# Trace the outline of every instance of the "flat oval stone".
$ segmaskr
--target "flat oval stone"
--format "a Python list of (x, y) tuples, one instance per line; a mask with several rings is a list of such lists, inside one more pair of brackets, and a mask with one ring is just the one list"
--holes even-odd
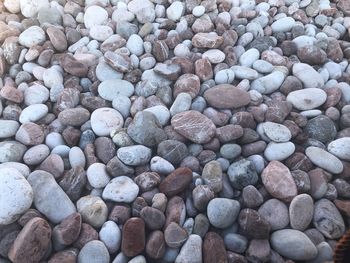
[(300, 194), (293, 198), (293, 199), (290, 204), (289, 210), (290, 220), (290, 224), (292, 228), (298, 230), (303, 231), (308, 227), (312, 220), (313, 216), (314, 209), (314, 205), (313, 200), (311, 196), (307, 194)]
[(271, 24), (271, 28), (273, 32), (286, 32), (290, 31), (293, 27), (295, 23), (295, 20), (291, 17), (284, 17), (277, 20), (273, 23)]
[(338, 174), (342, 172), (343, 170), (343, 165), (341, 161), (336, 157), (332, 154), (318, 147), (310, 146), (305, 151), (306, 156), (310, 159), (312, 163), (319, 167), (324, 169), (331, 173)]
[(139, 192), (139, 188), (133, 181), (133, 180), (126, 176), (118, 176), (110, 181), (106, 186), (103, 191), (102, 195), (103, 199), (108, 200), (110, 200), (116, 202), (122, 202), (129, 203), (133, 202), (136, 198)]
[(13, 162), (21, 162), (23, 156), (27, 149), (27, 147), (20, 143), (16, 141), (2, 141), (4, 142), (0, 142), (0, 163)]
[(210, 263), (214, 262), (219, 263), (225, 263), (227, 262), (227, 258), (226, 253), (224, 242), (221, 236), (218, 234), (214, 232), (209, 232), (205, 235), (203, 245), (203, 263)]
[(288, 226), (290, 220), (289, 219), (288, 208), (286, 204), (281, 201), (277, 199), (273, 198), (268, 200), (264, 203), (262, 204), (258, 210), (258, 213), (270, 224), (271, 228), (272, 232), (273, 231), (285, 228)]
[(336, 207), (333, 203), (327, 199), (321, 199), (315, 203), (315, 207), (314, 211), (313, 222), (314, 226), (327, 238), (332, 239), (338, 239), (344, 234), (345, 230), (344, 220)]
[(39, 217), (35, 217), (26, 224), (18, 235), (10, 249), (8, 254), (9, 258), (12, 262), (17, 262), (21, 263), (28, 262), (28, 258), (33, 262), (40, 262), (43, 258), (48, 249), (50, 245), (51, 233), (51, 228), (47, 221)]
[(119, 112), (114, 109), (105, 107), (106, 108), (100, 108), (95, 110), (91, 115), (91, 125), (92, 129), (96, 135), (101, 136), (110, 136), (111, 131), (116, 130), (123, 127), (124, 121), (123, 117), (122, 116)]
[(164, 180), (160, 183), (159, 188), (160, 191), (168, 196), (173, 196), (181, 192), (186, 189), (186, 188), (192, 180), (192, 172), (189, 168), (183, 167), (181, 167), (172, 172), (171, 174), (164, 178)]
[(171, 120), (171, 124), (175, 131), (179, 133), (183, 136), (192, 141), (200, 144), (209, 142), (213, 138), (215, 134), (216, 128), (213, 122), (208, 118), (204, 115), (197, 111), (191, 110), (176, 114)]
[(292, 103), (293, 107), (299, 110), (309, 110), (317, 108), (327, 101), (327, 96), (326, 92), (319, 88), (306, 88), (308, 89), (303, 89), (290, 92), (287, 97), (286, 100)]
[(255, 90), (261, 93), (262, 94), (269, 94), (277, 90), (282, 84), (286, 76), (280, 71), (274, 71), (274, 72), (259, 78), (255, 80), (251, 83), (251, 90)]
[(137, 166), (139, 165), (143, 165), (148, 163), (152, 156), (152, 150), (142, 145), (132, 145), (134, 146), (130, 146), (119, 148), (117, 151), (117, 156), (121, 161), (127, 165)]
[(317, 256), (317, 249), (308, 237), (302, 232), (297, 230), (287, 229), (282, 229), (284, 230), (279, 230), (273, 233), (270, 240), (272, 248), (281, 255), (289, 259), (296, 260), (311, 260)]
[[(33, 104), (23, 109), (19, 117), (19, 120), (22, 124), (28, 122), (35, 122), (46, 116), (46, 115), (48, 112), (48, 107), (44, 104)], [(1, 124), (0, 126), (1, 128)]]
[(292, 200), (297, 194), (297, 190), (296, 185), (292, 176), (289, 170), (285, 165), (278, 161), (271, 161), (268, 165), (263, 171), (261, 175), (262, 181), (267, 191), (273, 196), (278, 199), (288, 202)]
[(266, 159), (270, 161), (275, 160), (280, 161), (284, 160), (293, 154), (295, 150), (295, 145), (291, 142), (284, 142), (278, 143), (274, 142), (270, 142), (267, 146), (264, 152), (264, 157), (265, 155)]
[(208, 103), (210, 105), (216, 108), (223, 109), (239, 108), (246, 105), (250, 103), (250, 97), (249, 93), (232, 85), (228, 84), (220, 84), (209, 89), (204, 93), (204, 97)]
[(18, 42), (23, 46), (28, 47), (26, 48), (31, 48), (32, 46), (39, 45), (43, 44), (45, 40), (45, 33), (42, 28), (41, 28), (38, 26), (31, 26), (25, 30), (19, 35)]
[(207, 209), (207, 215), (209, 220), (212, 225), (218, 228), (224, 228), (228, 227), (234, 223), (234, 222), (237, 218), (240, 210), (240, 206), (239, 202), (235, 200), (231, 200), (227, 198), (213, 198), (209, 203)]
[(266, 136), (271, 140), (275, 142), (286, 142), (290, 140), (292, 136), (290, 130), (285, 126), (284, 125), (272, 122), (266, 122), (264, 123), (263, 124), (263, 129)]
[(119, 96), (123, 96), (130, 97), (134, 92), (134, 87), (129, 81), (118, 79), (109, 79), (111, 80), (106, 80), (100, 83), (99, 87), (98, 88), (98, 94), (103, 98), (109, 101), (112, 101)]
[(128, 219), (124, 225), (122, 231), (122, 242), (121, 251), (128, 257), (133, 257), (139, 254), (144, 250), (146, 241), (145, 240), (145, 225), (144, 221), (140, 218), (133, 217), (133, 218)]
[(11, 137), (15, 135), (19, 127), (20, 126), (18, 122), (14, 120), (0, 120), (0, 138), (7, 138)]
[(105, 245), (102, 241), (98, 240), (92, 240), (84, 245), (84, 246), (80, 251), (78, 257), (78, 263), (109, 263), (110, 261), (110, 256), (108, 251)]
[(305, 89), (306, 88), (322, 88), (324, 84), (324, 81), (321, 75), (311, 66), (307, 64), (303, 63), (297, 63), (295, 64), (294, 64), (292, 69), (293, 73), (293, 75), (299, 79), (303, 84)]
[(341, 159), (348, 161), (350, 161), (350, 138), (348, 137), (344, 137), (333, 141), (328, 144), (327, 149), (330, 153)]
[(14, 222), (25, 212), (29, 209), (32, 203), (33, 199), (33, 192), (32, 188), (23, 175), (17, 170), (13, 168), (0, 168), (0, 196), (1, 200), (0, 205), (0, 225), (7, 225)]
[(60, 122), (64, 125), (71, 126), (80, 126), (90, 119), (90, 113), (87, 109), (83, 108), (68, 108), (70, 109), (66, 109), (59, 113), (58, 118)]
[(54, 223), (58, 223), (68, 216), (76, 212), (76, 207), (62, 189), (57, 183), (54, 177), (49, 173), (41, 170), (37, 170), (28, 175), (28, 183), (32, 186), (34, 194), (34, 204), (36, 208)]

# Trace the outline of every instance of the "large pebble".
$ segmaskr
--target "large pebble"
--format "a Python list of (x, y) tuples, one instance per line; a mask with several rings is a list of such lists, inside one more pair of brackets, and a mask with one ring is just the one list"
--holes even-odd
[(112, 254), (118, 251), (120, 247), (121, 241), (121, 232), (117, 224), (113, 221), (108, 221), (103, 224), (99, 233), (99, 237), (100, 239), (105, 245), (110, 253)]
[(270, 142), (267, 146), (264, 152), (264, 155), (268, 161), (277, 160), (277, 161), (281, 161), (286, 159), (294, 153), (295, 149), (295, 145), (291, 142), (281, 142), (283, 143)]
[(0, 200), (1, 198), (0, 207), (0, 225), (7, 225), (15, 221), (25, 212), (29, 209), (32, 203), (33, 199), (33, 192), (32, 188), (23, 175), (17, 170), (13, 168), (0, 168)]
[(106, 169), (106, 165), (101, 163), (92, 163), (87, 170), (87, 177), (89, 182), (92, 187), (97, 188), (102, 188), (106, 186), (109, 183), (110, 179), (108, 173)]
[(311, 66), (307, 64), (303, 63), (297, 63), (295, 64), (294, 64), (292, 69), (293, 73), (293, 75), (299, 79), (303, 84), (305, 88), (322, 88), (324, 84), (324, 81), (321, 75)]
[(110, 136), (111, 131), (116, 130), (123, 127), (124, 122), (123, 117), (119, 112), (114, 109), (110, 108), (99, 108), (94, 111), (91, 115), (91, 125), (92, 129), (96, 135), (101, 136)]
[(270, 240), (272, 248), (281, 255), (287, 258), (294, 260), (302, 261), (307, 260), (311, 260), (317, 256), (317, 249), (311, 241), (304, 233), (297, 230), (287, 229), (282, 229), (284, 230), (279, 230), (273, 233)]
[(344, 220), (336, 207), (332, 202), (327, 199), (321, 199), (315, 203), (313, 222), (315, 227), (327, 238), (332, 239), (338, 239), (344, 234), (345, 230)]
[(350, 138), (348, 137), (344, 137), (333, 141), (328, 144), (327, 149), (330, 153), (341, 159), (348, 161), (350, 161)]
[(7, 138), (11, 137), (15, 135), (19, 127), (19, 123), (17, 121), (11, 120), (0, 120), (0, 138)]
[(24, 46), (28, 48), (31, 48), (32, 46), (39, 45), (43, 44), (45, 40), (45, 32), (40, 27), (36, 26), (31, 26), (20, 34), (18, 40), (19, 43)]
[(214, 137), (216, 128), (213, 122), (208, 118), (204, 115), (197, 111), (190, 111), (182, 112), (175, 115), (171, 120), (171, 124), (175, 131), (179, 133), (188, 139), (196, 143), (206, 143), (210, 141)]
[(120, 96), (124, 96), (129, 97), (134, 93), (134, 86), (129, 82), (125, 80), (117, 79), (109, 79), (111, 80), (106, 80), (100, 83), (98, 90), (99, 95), (106, 100), (112, 101), (116, 98)]
[(287, 97), (286, 100), (292, 103), (293, 107), (299, 110), (309, 110), (317, 108), (326, 102), (327, 96), (326, 92), (319, 88), (308, 88), (306, 89), (298, 90), (290, 92)]
[(272, 22), (271, 28), (273, 32), (287, 32), (291, 30), (295, 24), (295, 20), (291, 17), (286, 17), (276, 20), (273, 24)]
[(204, 93), (204, 97), (208, 103), (208, 104), (212, 106), (221, 109), (230, 108), (239, 108), (246, 105), (250, 103), (250, 98), (249, 94), (245, 91), (234, 86), (229, 84), (220, 84), (209, 89)]
[(264, 122), (262, 128), (263, 126), (264, 133), (269, 139), (275, 142), (288, 142), (291, 138), (292, 136), (290, 130), (285, 126), (284, 125), (272, 122)]
[(297, 195), (297, 190), (296, 185), (292, 176), (289, 170), (285, 165), (278, 161), (271, 161), (268, 165), (263, 171), (261, 175), (262, 181), (267, 191), (273, 196), (278, 199), (289, 202)]
[(269, 94), (277, 90), (282, 84), (286, 76), (280, 71), (275, 71), (265, 76), (259, 78), (255, 80), (251, 83), (251, 88), (252, 90), (256, 90), (262, 94)]
[(106, 220), (108, 215), (108, 209), (104, 201), (98, 196), (89, 195), (85, 195), (78, 200), (76, 204), (77, 208), (77, 210), (81, 215), (83, 222), (85, 222), (96, 228), (100, 228)]
[(175, 263), (191, 262), (192, 263), (202, 263), (202, 240), (200, 236), (199, 235), (191, 234), (185, 243), (182, 247), (179, 254), (178, 255), (175, 260)]
[(253, 185), (258, 181), (258, 177), (254, 164), (250, 161), (246, 159), (243, 159), (238, 161), (231, 164), (228, 169), (227, 173), (230, 181), (233, 187), (240, 190), (249, 185)]
[(142, 145), (133, 145), (135, 146), (130, 146), (119, 148), (117, 152), (117, 156), (121, 161), (127, 165), (137, 166), (139, 165), (143, 165), (147, 163), (148, 163), (152, 156), (152, 150)]
[(24, 154), (27, 149), (24, 145), (16, 141), (2, 141), (4, 142), (0, 142), (0, 163), (13, 162), (21, 162)]
[(108, 14), (106, 10), (105, 9), (101, 7), (96, 5), (92, 5), (87, 8), (84, 15), (84, 23), (86, 28), (89, 29), (95, 25), (101, 25), (106, 23), (108, 18)]
[(133, 181), (133, 180), (126, 176), (120, 176), (111, 180), (106, 186), (103, 191), (102, 196), (105, 200), (108, 200), (116, 202), (122, 202), (129, 203), (133, 202), (136, 198), (139, 192), (139, 188)]
[(289, 211), (290, 219), (290, 223), (292, 228), (298, 230), (303, 231), (308, 227), (312, 220), (313, 216), (314, 209), (314, 205), (313, 200), (311, 196), (307, 194), (300, 194), (293, 198), (293, 199), (290, 204)]
[(48, 112), (48, 107), (44, 104), (33, 104), (23, 109), (19, 117), (19, 120), (22, 124), (28, 122), (35, 122), (46, 116), (46, 115)]
[(209, 203), (207, 208), (207, 212), (208, 218), (211, 224), (216, 227), (219, 228), (224, 228), (228, 227), (233, 224), (235, 220), (236, 220), (240, 210), (240, 205), (238, 201), (225, 198), (213, 198)]
[(110, 261), (110, 256), (107, 249), (105, 245), (102, 241), (96, 240), (92, 240), (84, 245), (84, 246), (80, 251), (79, 253), (77, 262), (80, 263), (109, 263)]
[(343, 170), (343, 165), (341, 161), (336, 157), (332, 154), (318, 147), (313, 146), (309, 146), (305, 151), (306, 156), (316, 165), (319, 167), (324, 169), (332, 173), (337, 174), (341, 173)]
[(288, 212), (288, 207), (281, 201), (277, 199), (269, 199), (263, 204), (262, 204), (258, 210), (259, 214), (270, 224), (271, 228), (273, 231), (277, 230), (282, 229), (288, 226), (290, 220)]
[(49, 7), (49, 1), (47, 0), (20, 0), (20, 7), (22, 15), (28, 18), (35, 17), (40, 9)]
[(37, 209), (54, 223), (58, 223), (68, 216), (76, 212), (76, 207), (55, 180), (55, 178), (50, 173), (40, 170), (38, 170), (31, 173), (28, 177), (28, 181), (33, 188), (34, 196), (34, 204)]

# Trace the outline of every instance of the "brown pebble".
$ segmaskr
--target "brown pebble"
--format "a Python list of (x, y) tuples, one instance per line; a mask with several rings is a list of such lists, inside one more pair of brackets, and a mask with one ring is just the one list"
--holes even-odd
[(200, 88), (200, 81), (199, 77), (193, 74), (185, 74), (180, 76), (177, 80), (174, 85), (173, 91), (173, 95), (175, 98), (179, 94), (185, 92), (183, 93), (187, 93), (193, 98), (194, 98), (198, 95)]
[(241, 232), (247, 237), (250, 239), (265, 239), (269, 237), (269, 233), (271, 228), (269, 223), (255, 210), (248, 208), (241, 210), (238, 220)]
[(186, 241), (188, 237), (188, 234), (184, 228), (183, 228), (178, 224), (174, 222), (172, 222), (165, 228), (164, 235), (165, 241), (168, 247), (169, 246), (171, 248), (180, 248)]
[(78, 213), (74, 213), (64, 219), (60, 224), (55, 226), (53, 230), (52, 235), (53, 240), (57, 242), (61, 245), (69, 245), (73, 243), (78, 237), (80, 233), (82, 221), (81, 215)]
[(79, 251), (78, 250), (73, 248), (70, 248), (56, 253), (49, 259), (48, 263), (76, 263)]
[(134, 217), (127, 220), (123, 227), (122, 234), (122, 240), (121, 251), (128, 257), (133, 257), (139, 254), (144, 250), (145, 246), (145, 225), (144, 221), (140, 218), (139, 218)]
[(91, 225), (84, 223), (82, 223), (80, 233), (78, 238), (73, 244), (74, 247), (80, 249), (81, 249), (89, 242), (93, 240), (98, 240), (98, 233)]
[(36, 145), (41, 144), (44, 140), (45, 135), (44, 134), (43, 130), (40, 126), (36, 124), (31, 122), (28, 122), (21, 125), (18, 130), (15, 137), (17, 141), (21, 142), (25, 145)]
[(185, 190), (188, 185), (192, 180), (192, 171), (188, 168), (178, 168), (169, 175), (160, 183), (159, 188), (160, 191), (170, 197), (175, 195)]
[(147, 256), (153, 259), (160, 259), (164, 256), (166, 248), (165, 240), (164, 239), (164, 235), (162, 231), (157, 230), (150, 233), (146, 244), (146, 252)]
[(214, 262), (219, 263), (227, 263), (227, 257), (224, 242), (221, 236), (218, 234), (214, 232), (209, 232), (205, 235), (203, 245), (203, 263), (210, 263)]
[(26, 224), (18, 235), (15, 241), (9, 251), (8, 256), (11, 261), (15, 263), (32, 263), (39, 262), (44, 256), (50, 244), (51, 234), (51, 229), (49, 224), (43, 218), (35, 217)]

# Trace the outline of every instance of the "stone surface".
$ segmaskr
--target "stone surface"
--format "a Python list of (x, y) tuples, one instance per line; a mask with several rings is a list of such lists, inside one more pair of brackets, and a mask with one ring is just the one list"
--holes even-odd
[(111, 131), (116, 130), (120, 128), (122, 128), (124, 121), (122, 115), (117, 111), (113, 109), (109, 108), (99, 108), (94, 111), (91, 115), (91, 125), (92, 129), (96, 135), (101, 136), (109, 136), (111, 132)]
[(312, 220), (313, 216), (313, 211), (314, 205), (313, 200), (310, 195), (304, 194), (300, 194), (293, 198), (293, 199), (290, 204), (289, 211), (290, 220), (290, 224), (292, 228), (298, 230), (303, 231), (308, 227)]
[(28, 262), (28, 258), (33, 262), (39, 262), (44, 257), (46, 252), (50, 245), (51, 234), (51, 230), (50, 226), (47, 221), (39, 217), (35, 217), (28, 222), (23, 228), (18, 235), (8, 253), (9, 259), (13, 262)]
[(247, 92), (229, 84), (220, 84), (209, 89), (204, 93), (204, 97), (208, 103), (208, 104), (212, 106), (220, 109), (231, 108), (239, 108), (246, 105), (250, 103), (250, 97)]
[(295, 183), (291, 174), (288, 168), (279, 161), (271, 161), (268, 165), (263, 171), (261, 175), (262, 181), (267, 191), (273, 196), (278, 199), (289, 202), (297, 195), (297, 189)]
[(43, 214), (49, 218), (51, 222), (57, 223), (61, 222), (65, 218), (70, 215), (76, 212), (76, 207), (62, 189), (56, 182), (53, 176), (49, 173), (41, 170), (38, 170), (31, 173), (28, 177), (28, 183), (32, 186), (34, 195), (34, 204), (37, 209)]
[(185, 262), (189, 262), (198, 263), (202, 262), (202, 240), (200, 236), (196, 235), (190, 235), (186, 242), (182, 247), (179, 254), (178, 255), (175, 260), (175, 263)]
[(317, 249), (308, 237), (303, 233), (297, 230), (287, 229), (282, 230), (275, 231), (271, 236), (271, 240), (270, 238), (272, 248), (281, 255), (294, 260), (310, 260), (314, 259), (317, 255)]
[(14, 222), (24, 213), (29, 209), (33, 201), (33, 192), (32, 188), (23, 175), (17, 170), (13, 168), (0, 168), (0, 196), (2, 201), (0, 204), (0, 225), (7, 225)]
[(228, 227), (233, 224), (233, 223), (237, 218), (240, 209), (240, 205), (237, 201), (224, 198), (213, 198), (209, 203), (207, 208), (207, 212), (208, 218), (211, 224), (216, 227), (219, 228), (224, 228)]
[(133, 217), (133, 218), (128, 219), (124, 225), (122, 232), (122, 241), (121, 250), (125, 255), (129, 257), (133, 257), (137, 255), (143, 251), (145, 247), (145, 225), (143, 220), (142, 219)]
[(80, 263), (90, 262), (97, 263), (106, 263), (110, 262), (110, 256), (106, 247), (102, 241), (96, 240), (94, 240), (89, 242), (81, 249), (79, 253), (77, 262)]
[(317, 108), (326, 102), (327, 96), (326, 92), (319, 88), (306, 88), (308, 89), (303, 89), (290, 92), (287, 97), (286, 99), (293, 104), (293, 107), (299, 110), (309, 110)]
[(341, 161), (338, 158), (324, 150), (318, 147), (310, 146), (305, 151), (306, 156), (310, 159), (312, 163), (313, 163), (319, 167), (324, 169), (332, 173), (337, 174), (341, 173), (343, 170), (343, 165)]
[(196, 111), (191, 110), (191, 111), (182, 112), (175, 115), (171, 120), (171, 124), (175, 131), (179, 133), (188, 139), (196, 143), (206, 143), (210, 141), (214, 137), (216, 128), (213, 122), (208, 118), (204, 115)]
[(159, 191), (169, 196), (173, 196), (185, 190), (186, 188), (192, 180), (192, 171), (188, 168), (183, 167), (179, 168), (174, 171), (169, 175), (162, 180), (159, 186)]

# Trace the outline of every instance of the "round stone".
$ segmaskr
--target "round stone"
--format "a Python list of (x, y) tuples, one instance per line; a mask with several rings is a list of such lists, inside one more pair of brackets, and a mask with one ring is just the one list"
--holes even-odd
[(80, 251), (79, 253), (77, 262), (80, 263), (109, 263), (110, 261), (110, 256), (106, 247), (102, 241), (96, 240), (92, 240), (84, 245), (84, 246)]
[(7, 225), (14, 222), (24, 213), (29, 209), (32, 203), (33, 199), (33, 192), (32, 188), (23, 175), (17, 170), (13, 168), (0, 168), (0, 200), (1, 198), (0, 207), (0, 225)]
[(43, 44), (46, 39), (45, 36), (45, 32), (40, 27), (36, 26), (31, 26), (20, 34), (18, 40), (19, 43), (24, 46), (28, 48), (31, 48), (32, 46), (39, 45)]
[(86, 173), (87, 175), (88, 180), (91, 186), (95, 188), (102, 188), (106, 186), (110, 180), (110, 178), (108, 174), (106, 169), (106, 165), (101, 163), (92, 163), (88, 168)]
[(310, 260), (314, 259), (317, 255), (317, 249), (311, 241), (304, 233), (297, 230), (287, 229), (282, 229), (284, 230), (279, 230), (273, 233), (270, 240), (272, 248), (281, 255), (289, 259), (301, 261)]
[(281, 142), (283, 143), (270, 142), (267, 146), (264, 152), (264, 155), (268, 161), (277, 160), (277, 161), (281, 161), (286, 159), (294, 153), (295, 149), (295, 145), (291, 142)]
[(303, 63), (294, 63), (292, 71), (293, 71), (293, 75), (299, 79), (303, 84), (305, 89), (306, 88), (322, 88), (324, 84), (324, 81), (321, 75), (311, 66), (307, 64)]
[(21, 162), (24, 154), (27, 149), (24, 145), (16, 141), (2, 141), (4, 142), (0, 142), (0, 163), (13, 162)]
[(287, 32), (291, 30), (295, 24), (295, 20), (291, 17), (286, 17), (276, 20), (273, 24), (272, 22), (271, 28), (273, 32)]
[[(35, 17), (40, 9), (43, 8), (48, 8), (49, 6), (49, 1), (47, 0), (20, 0), (20, 8), (22, 15), (28, 18)], [(12, 2), (12, 0), (9, 1)]]
[(350, 138), (348, 137), (344, 137), (333, 141), (328, 144), (327, 149), (330, 153), (341, 159), (348, 161), (350, 161)]
[(98, 90), (99, 95), (106, 100), (112, 101), (116, 98), (120, 96), (124, 96), (129, 97), (134, 93), (134, 87), (129, 81), (118, 79), (109, 79), (111, 80), (106, 80), (100, 83)]
[(119, 112), (114, 109), (104, 107), (106, 108), (100, 108), (95, 110), (91, 115), (91, 127), (95, 134), (99, 136), (110, 136), (110, 133), (114, 130), (116, 130), (123, 127), (124, 121), (122, 116)]
[(327, 96), (326, 92), (319, 88), (306, 88), (308, 89), (303, 89), (290, 92), (287, 97), (286, 100), (292, 103), (293, 107), (299, 110), (308, 110), (315, 109), (322, 105), (322, 104), (326, 102)]
[(120, 247), (121, 241), (121, 230), (120, 230), (118, 225), (113, 221), (108, 221), (103, 224), (99, 233), (99, 237), (100, 239), (105, 245), (110, 253), (112, 254), (118, 251)]
[(140, 56), (142, 55), (144, 51), (143, 42), (142, 38), (138, 35), (136, 34), (132, 34), (129, 38), (126, 44), (126, 46), (132, 54), (135, 54), (136, 56)]
[(87, 8), (84, 15), (84, 23), (86, 28), (89, 29), (95, 25), (102, 25), (106, 23), (108, 18), (108, 13), (105, 9), (101, 7), (96, 5), (92, 5)]
[(19, 127), (20, 126), (18, 122), (13, 120), (0, 120), (0, 138), (7, 138), (11, 137), (15, 135)]
[(327, 199), (321, 199), (315, 203), (313, 222), (314, 226), (327, 238), (332, 239), (338, 239), (344, 234), (345, 230), (344, 220), (336, 207), (333, 203)]
[(272, 122), (264, 122), (263, 125), (264, 134), (271, 140), (275, 142), (288, 142), (291, 138), (292, 136), (290, 130), (285, 126), (284, 125)]
[(134, 146), (130, 146), (119, 148), (117, 151), (117, 157), (125, 164), (134, 166), (143, 165), (149, 162), (152, 156), (152, 150), (142, 145), (132, 145)]
[(236, 220), (240, 210), (240, 205), (238, 201), (225, 198), (213, 198), (209, 203), (207, 207), (207, 212), (208, 218), (211, 224), (216, 227), (219, 228), (224, 228), (228, 227), (233, 224), (235, 220)]
[[(19, 120), (22, 124), (28, 122), (35, 122), (46, 116), (48, 112), (48, 107), (44, 104), (33, 104), (23, 109), (19, 117)], [(1, 128), (1, 124), (0, 126)]]
[(115, 178), (114, 178), (108, 183), (103, 191), (102, 196), (105, 200), (110, 200), (116, 202), (122, 202), (129, 203), (133, 202), (136, 198), (139, 192), (139, 188), (133, 181), (133, 180), (126, 176), (120, 176)]
[(108, 215), (108, 209), (104, 201), (98, 196), (87, 195), (82, 197), (77, 201), (77, 210), (81, 215), (83, 222), (85, 222), (96, 228), (100, 228), (106, 220)]
[(282, 202), (277, 199), (270, 199), (263, 204), (262, 204), (258, 211), (261, 216), (268, 221), (271, 227), (271, 230), (277, 230), (282, 229), (288, 226), (290, 220), (289, 218), (288, 209), (286, 205)]

